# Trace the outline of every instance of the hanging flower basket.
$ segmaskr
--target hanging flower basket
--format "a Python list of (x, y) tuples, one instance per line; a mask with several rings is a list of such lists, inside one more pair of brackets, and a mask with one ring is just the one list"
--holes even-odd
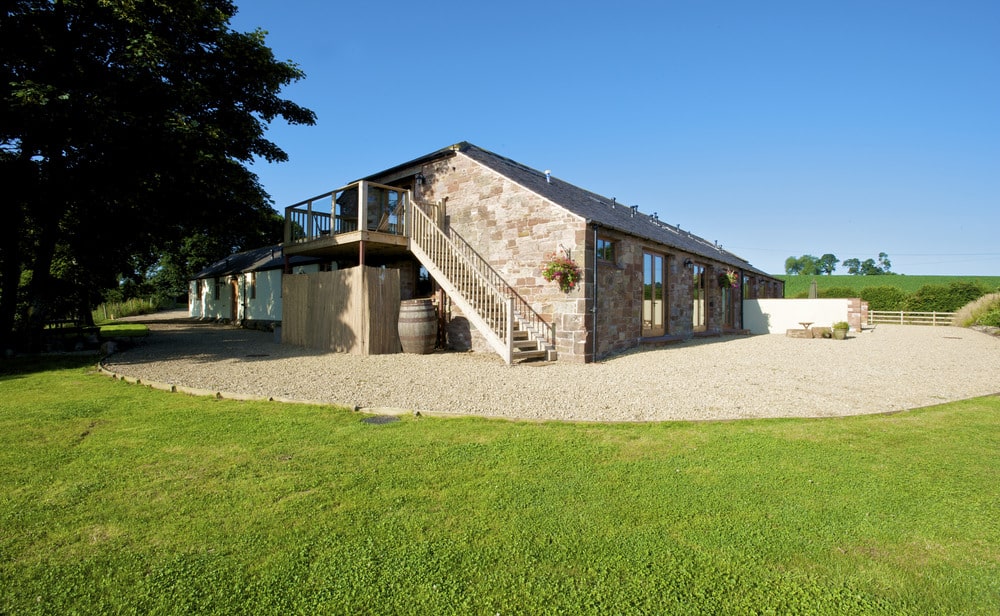
[(542, 267), (542, 276), (548, 281), (555, 281), (563, 292), (568, 292), (574, 289), (578, 285), (580, 278), (580, 270), (576, 263), (567, 258), (552, 254)]
[(720, 287), (724, 287), (728, 286), (736, 289), (739, 285), (739, 277), (738, 273), (732, 270), (729, 270), (719, 274), (719, 283)]

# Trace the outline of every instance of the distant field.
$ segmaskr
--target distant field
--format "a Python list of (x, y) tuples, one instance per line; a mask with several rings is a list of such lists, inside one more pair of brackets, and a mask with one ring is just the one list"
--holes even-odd
[(980, 284), (991, 290), (1000, 289), (1000, 276), (919, 276), (897, 275), (866, 276), (846, 275), (779, 275), (775, 277), (785, 282), (785, 297), (793, 298), (802, 293), (808, 293), (810, 283), (815, 279), (819, 290), (834, 287), (848, 287), (858, 290), (871, 286), (893, 286), (911, 294), (925, 285), (938, 285), (947, 286), (954, 282), (971, 282)]

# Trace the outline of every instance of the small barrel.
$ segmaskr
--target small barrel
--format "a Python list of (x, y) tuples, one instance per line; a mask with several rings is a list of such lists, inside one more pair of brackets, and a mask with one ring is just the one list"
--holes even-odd
[(436, 310), (430, 298), (401, 301), (398, 325), (399, 338), (403, 353), (426, 354), (433, 352), (437, 338), (438, 327)]

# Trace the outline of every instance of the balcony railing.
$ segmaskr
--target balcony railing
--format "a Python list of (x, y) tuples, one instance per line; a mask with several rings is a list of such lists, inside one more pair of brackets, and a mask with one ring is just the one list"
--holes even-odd
[(409, 190), (364, 181), (360, 181), (286, 207), (285, 212), (285, 244), (305, 242), (330, 236), (358, 231), (359, 227), (365, 230), (401, 236), (406, 236), (406, 212), (409, 199)]

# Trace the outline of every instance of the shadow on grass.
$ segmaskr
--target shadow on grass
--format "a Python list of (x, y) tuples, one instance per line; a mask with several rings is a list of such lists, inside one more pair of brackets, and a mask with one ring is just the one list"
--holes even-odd
[(30, 374), (47, 371), (83, 368), (96, 365), (100, 356), (93, 352), (83, 352), (70, 354), (51, 354), (29, 355), (0, 360), (0, 381), (12, 380)]

